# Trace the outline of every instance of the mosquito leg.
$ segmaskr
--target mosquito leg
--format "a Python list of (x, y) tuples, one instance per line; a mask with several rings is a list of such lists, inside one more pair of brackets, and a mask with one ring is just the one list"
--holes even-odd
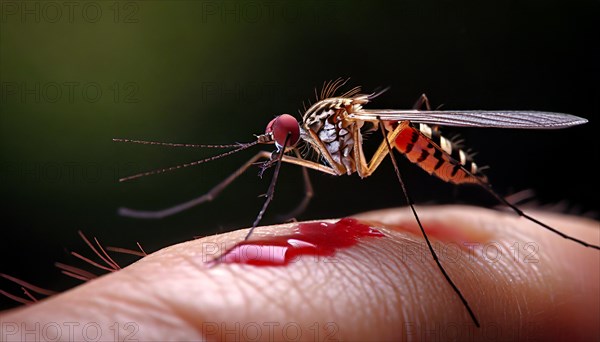
[[(402, 121), (399, 125), (386, 135), (384, 134), (384, 141), (381, 142), (378, 148), (371, 158), (367, 166), (360, 164), (361, 168), (360, 173), (363, 178), (371, 175), (379, 166), (383, 160), (390, 150), (389, 148), (390, 142), (395, 140), (399, 133), (409, 125), (409, 121)], [(362, 155), (362, 146), (358, 144), (354, 147), (361, 151), (360, 152)], [(380, 125), (382, 121), (378, 121), (378, 125)]]
[(285, 155), (282, 158), (282, 162), (296, 165), (304, 167), (327, 174), (335, 176), (338, 176), (342, 174), (338, 170), (312, 161), (306, 160), (302, 158), (298, 158)]
[[(477, 327), (481, 327), (475, 315), (467, 301), (456, 285), (454, 283), (441, 264), (438, 257), (429, 240), (416, 211), (413, 202), (408, 193), (400, 173), (390, 145), (389, 140), (385, 138), (385, 142), (396, 174), (407, 202), (418, 224), (422, 234), (426, 242), (432, 256), (435, 262), (445, 278), (454, 291), (458, 296), (465, 307), (474, 323)], [(386, 133), (383, 125), (381, 121), (379, 121), (379, 126), (382, 134), (386, 137)]]
[(210, 201), (217, 197), (224, 189), (259, 159), (264, 158), (269, 159), (271, 154), (265, 151), (261, 151), (251, 158), (237, 170), (205, 194), (201, 196), (183, 203), (176, 205), (172, 207), (156, 211), (145, 211), (126, 208), (119, 208), (119, 214), (123, 216), (144, 219), (160, 219), (180, 212), (205, 202)]
[[(304, 196), (302, 200), (295, 209), (284, 215), (279, 216), (280, 221), (286, 221), (290, 219), (293, 219), (302, 214), (306, 209), (311, 200), (314, 195), (314, 192), (310, 178), (306, 167), (302, 166), (302, 172), (304, 188)], [(302, 158), (298, 151), (295, 149), (293, 150), (298, 158)]]
[(288, 132), (285, 140), (283, 146), (279, 152), (277, 162), (270, 185), (266, 194), (266, 199), (261, 210), (254, 221), (252, 226), (246, 235), (245, 240), (248, 240), (251, 235), (260, 222), (269, 205), (273, 198), (275, 189), (284, 154), (285, 154), (285, 147), (287, 144), (291, 135), (291, 132)]
[[(530, 221), (535, 223), (544, 228), (564, 238), (575, 242), (587, 247), (595, 249), (600, 250), (600, 246), (591, 244), (576, 238), (570, 236), (538, 220), (522, 211), (522, 210), (508, 200), (501, 196), (493, 189), (489, 183), (483, 181), (478, 178), (475, 179), (478, 179), (478, 184), (499, 201), (507, 206), (520, 216)], [(463, 167), (466, 172), (473, 177), (476, 177), (467, 170)]]
[(530, 221), (535, 223), (544, 228), (564, 238), (575, 242), (586, 247), (595, 249), (600, 250), (600, 246), (591, 244), (563, 233), (556, 229), (530, 216), (519, 208), (509, 200), (505, 198), (500, 195), (495, 191), (487, 180), (483, 179), (479, 176), (475, 175), (469, 170), (462, 165), (458, 164), (463, 172), (468, 176), (472, 178), (477, 182), (473, 183), (479, 185), (500, 202), (508, 207), (520, 216)]
[(430, 103), (426, 95), (426, 94), (423, 93), (415, 103), (412, 108), (415, 109), (419, 110), (425, 105), (426, 110), (430, 111), (431, 109)]
[[(421, 110), (424, 106), (427, 111), (431, 111), (431, 106), (428, 97), (423, 93), (415, 103), (412, 109)], [(430, 131), (435, 131), (438, 135), (439, 133), (439, 128), (437, 125), (424, 125), (430, 127)], [(429, 133), (424, 133), (428, 136), (431, 137), (432, 133), (431, 132)], [(421, 127), (425, 126), (422, 124), (421, 123)]]
[[(279, 172), (280, 166), (283, 163), (287, 163), (301, 166), (304, 170), (311, 169), (331, 175), (339, 175), (336, 169), (304, 159), (296, 152), (297, 157), (293, 157), (284, 155), (284, 151), (280, 151), (279, 158), (277, 162), (275, 171), (268, 191), (266, 195), (267, 198), (253, 225), (247, 234), (245, 240), (249, 238), (260, 221), (273, 196), (275, 186)], [(221, 263), (226, 254), (226, 252), (212, 261), (213, 265)], [(311, 196), (308, 198), (312, 197), (312, 186), (308, 177), (307, 178), (308, 182), (306, 186), (310, 188)], [(271, 154), (263, 151), (265, 158), (270, 158)], [(302, 201), (308, 203), (306, 198)], [(308, 173), (306, 173), (307, 177)]]

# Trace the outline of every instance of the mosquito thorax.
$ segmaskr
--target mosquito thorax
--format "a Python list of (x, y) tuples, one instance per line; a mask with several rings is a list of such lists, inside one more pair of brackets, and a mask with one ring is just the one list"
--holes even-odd
[(279, 147), (283, 147), (285, 144), (286, 138), (288, 139), (286, 147), (294, 146), (298, 141), (300, 137), (300, 129), (299, 124), (294, 117), (288, 114), (282, 114), (270, 121), (266, 128), (265, 133), (266, 134), (272, 133), (273, 139)]

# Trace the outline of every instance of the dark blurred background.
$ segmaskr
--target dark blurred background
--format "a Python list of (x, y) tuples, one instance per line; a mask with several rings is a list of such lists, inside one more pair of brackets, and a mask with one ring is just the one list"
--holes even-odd
[[(369, 92), (384, 85), (392, 88), (373, 103), (370, 108), (409, 108), (422, 92), (427, 93), (434, 107), (443, 104), (446, 109), (516, 109), (564, 112), (589, 118), (590, 124), (565, 130), (549, 131), (447, 128), (446, 134), (460, 133), (478, 153), (478, 165), (491, 165), (487, 174), (501, 195), (532, 188), (542, 204), (565, 201), (579, 213), (597, 210), (597, 171), (599, 103), (597, 33), (599, 1), (296, 1), (209, 1), (91, 1), (87, 2), (1, 1), (0, 50), (0, 174), (1, 204), (0, 271), (58, 291), (78, 283), (61, 275), (53, 265), (54, 261), (78, 264), (68, 251), (88, 252), (77, 231), (98, 237), (103, 244), (133, 248), (138, 241), (149, 251), (195, 237), (249, 226), (257, 214), (272, 173), (260, 180), (254, 167), (214, 201), (161, 221), (132, 220), (115, 215), (119, 205), (149, 210), (163, 208), (202, 194), (252, 156), (259, 148), (196, 167), (119, 184), (116, 179), (138, 172), (204, 158), (219, 152), (112, 143), (114, 137), (190, 143), (227, 143), (249, 141), (278, 113), (294, 114), (324, 81), (346, 76)], [(334, 177), (310, 172), (317, 194), (302, 219), (333, 218), (373, 209), (405, 205), (389, 161), (385, 161), (372, 178)], [(408, 186), (417, 203), (465, 203), (495, 205), (482, 190), (454, 187), (433, 178), (399, 157)], [(283, 166), (274, 202), (262, 223), (276, 223), (275, 216), (293, 208), (302, 197), (301, 173), (297, 167)], [(0, 288), (18, 295), (20, 287), (0, 279)], [(0, 308), (14, 306), (14, 302), (1, 297)]]

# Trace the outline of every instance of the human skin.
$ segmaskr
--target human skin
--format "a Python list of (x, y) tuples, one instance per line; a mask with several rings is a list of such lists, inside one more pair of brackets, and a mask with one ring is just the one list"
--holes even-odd
[[(104, 276), (30, 306), (0, 313), (1, 340), (52, 339), (59, 333), (61, 340), (167, 340), (377, 340), (466, 340), (470, 341), (485, 340), (600, 340), (600, 252), (562, 238), (514, 214), (467, 206), (432, 206), (418, 208), (422, 222), (448, 273), (469, 302), (482, 326), (477, 328), (431, 258), (410, 211), (405, 208), (376, 211), (354, 216), (381, 231), (385, 237), (363, 237), (357, 245), (339, 251), (331, 258), (302, 257), (284, 267), (259, 267), (235, 264), (221, 264), (209, 268), (205, 262), (243, 239), (247, 229), (207, 237), (164, 248), (119, 271)], [(570, 235), (596, 245), (600, 245), (600, 223), (586, 218), (536, 211), (534, 216)], [(289, 234), (296, 223), (257, 228), (253, 238)]]

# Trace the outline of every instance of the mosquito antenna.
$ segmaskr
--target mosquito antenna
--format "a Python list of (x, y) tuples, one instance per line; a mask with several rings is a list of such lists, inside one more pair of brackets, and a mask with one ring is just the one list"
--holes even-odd
[(288, 131), (283, 146), (279, 152), (278, 159), (274, 172), (272, 179), (267, 192), (265, 196), (266, 198), (261, 210), (257, 216), (244, 240), (248, 240), (251, 235), (261, 220), (269, 205), (274, 195), (275, 187), (278, 177), (286, 147), (288, 142), (291, 135), (291, 132)]
[(138, 140), (117, 138), (113, 138), (112, 141), (115, 142), (120, 142), (140, 144), (149, 145), (157, 145), (175, 147), (182, 147), (203, 148), (226, 148), (239, 147), (241, 144), (199, 144), (174, 143), (161, 142)]
[(435, 262), (445, 278), (459, 298), (468, 312), (475, 325), (479, 328), (480, 325), (475, 315), (467, 301), (459, 289), (454, 283), (441, 264), (436, 253), (433, 248), (427, 236), (416, 211), (414, 207), (413, 202), (408, 193), (400, 173), (395, 159), (393, 155), (391, 147), (381, 120), (377, 117), (380, 129), (383, 134), (394, 169), (402, 189), (405, 199), (410, 207), (413, 214), (424, 237), (431, 254)]
[(157, 174), (163, 173), (174, 170), (198, 165), (207, 162), (211, 161), (227, 156), (246, 149), (257, 144), (258, 144), (259, 140), (249, 143), (237, 144), (238, 148), (207, 158), (189, 163), (174, 166), (140, 173), (130, 176), (119, 179), (119, 182), (123, 182), (142, 177)]

